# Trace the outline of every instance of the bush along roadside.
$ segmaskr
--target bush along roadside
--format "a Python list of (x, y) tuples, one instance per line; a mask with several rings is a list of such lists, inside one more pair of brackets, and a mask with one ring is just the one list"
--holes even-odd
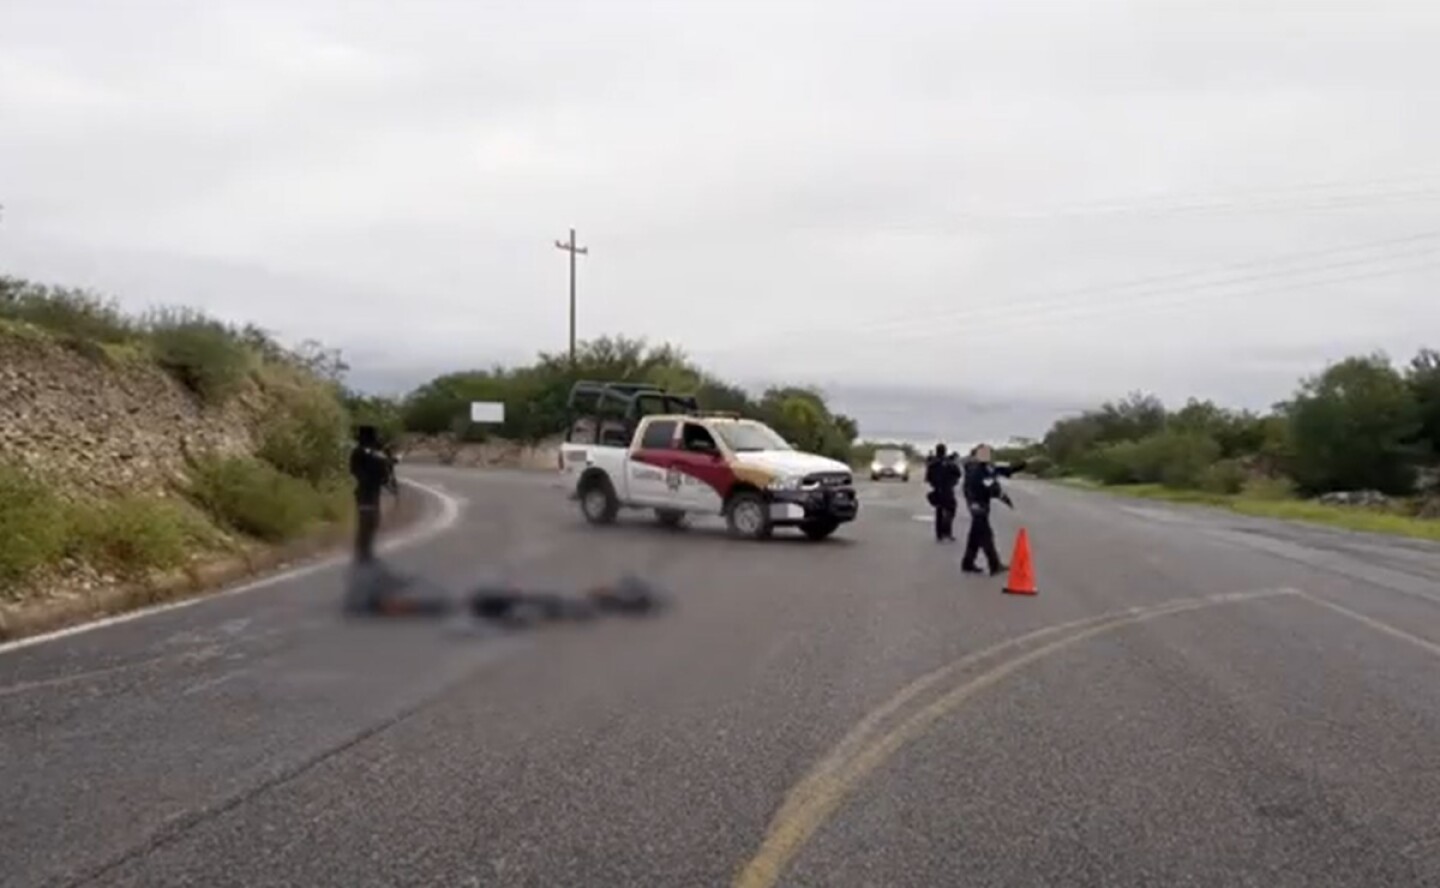
[(68, 580), (87, 578), (81, 588), (108, 582), (141, 583), (211, 558), (238, 554), (258, 546), (275, 546), (346, 528), (351, 520), (348, 488), (337, 474), (318, 484), (283, 473), (262, 460), (246, 457), (205, 457), (197, 460), (188, 483), (174, 495), (124, 495), (111, 499), (89, 498), (67, 499), (55, 489), (14, 466), (0, 466), (0, 602), (18, 603), (28, 598), (44, 598), (45, 585), (74, 586)]
[(1440, 540), (1440, 352), (1423, 348), (1407, 366), (1395, 367), (1383, 354), (1347, 358), (1302, 381), (1292, 397), (1264, 413), (1223, 408), (1211, 402), (1194, 400), (1173, 412), (1152, 395), (1138, 393), (1056, 422), (1042, 441), (1031, 445), (1025, 454), (1041, 474), (1137, 496), (1222, 506), (1247, 514), (1320, 523), (1344, 528)]
[(125, 495), (111, 499), (65, 499), (51, 487), (10, 466), (0, 466), (0, 641), (165, 599), (192, 594), (292, 558), (308, 556), (341, 542), (351, 522), (348, 488), (334, 478), (319, 486), (286, 475), (260, 460), (242, 457), (199, 459), (185, 492), (164, 496)]
[(124, 496), (109, 500), (87, 498), (66, 500), (52, 488), (14, 466), (0, 466), (0, 600), (17, 600), (29, 581), (84, 566), (101, 575), (127, 581), (142, 580), (154, 572), (181, 568), (196, 552), (223, 551), (228, 542), (203, 515), (183, 500), (156, 496)]

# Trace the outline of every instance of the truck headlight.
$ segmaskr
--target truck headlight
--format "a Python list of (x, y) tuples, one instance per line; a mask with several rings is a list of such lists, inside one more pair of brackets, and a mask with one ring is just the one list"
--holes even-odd
[(872, 462), (871, 470), (878, 473), (882, 468), (881, 464), (877, 461)]

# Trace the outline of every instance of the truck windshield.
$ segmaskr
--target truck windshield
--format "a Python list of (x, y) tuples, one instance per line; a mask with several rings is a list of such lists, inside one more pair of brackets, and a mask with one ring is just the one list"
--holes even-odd
[(751, 421), (731, 422), (715, 423), (713, 429), (733, 452), (750, 452), (768, 450), (789, 450), (793, 449), (780, 435), (763, 423)]
[(881, 449), (876, 451), (875, 456), (875, 461), (884, 464), (895, 464), (901, 462), (904, 458), (904, 452), (897, 449)]

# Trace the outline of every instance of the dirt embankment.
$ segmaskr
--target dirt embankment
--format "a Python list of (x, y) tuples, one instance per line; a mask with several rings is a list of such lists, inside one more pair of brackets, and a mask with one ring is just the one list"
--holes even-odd
[[(220, 404), (201, 398), (139, 346), (104, 344), (59, 335), (25, 324), (0, 320), (0, 500), (0, 641), (167, 599), (199, 594), (237, 579), (332, 551), (349, 540), (344, 476), (320, 484), (285, 475), (262, 459), (267, 423), (295, 412), (296, 390), (313, 397), (313, 381), (257, 362), (241, 385)], [(224, 494), (234, 514), (196, 497), (197, 460), (249, 465), (276, 486), (263, 496), (234, 482), (249, 475), (227, 474), (211, 485), (214, 500)], [(264, 534), (236, 517), (266, 518), (281, 506), (296, 511), (291, 531)], [(410, 495), (385, 519), (387, 533), (404, 526), (418, 516), (419, 495)]]

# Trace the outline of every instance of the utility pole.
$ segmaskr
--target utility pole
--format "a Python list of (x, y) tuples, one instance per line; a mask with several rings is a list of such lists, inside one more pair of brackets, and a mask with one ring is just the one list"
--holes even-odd
[(569, 252), (569, 358), (572, 368), (575, 363), (576, 335), (576, 259), (577, 255), (588, 254), (588, 247), (577, 247), (575, 229), (570, 228), (568, 242), (555, 241), (555, 247)]

